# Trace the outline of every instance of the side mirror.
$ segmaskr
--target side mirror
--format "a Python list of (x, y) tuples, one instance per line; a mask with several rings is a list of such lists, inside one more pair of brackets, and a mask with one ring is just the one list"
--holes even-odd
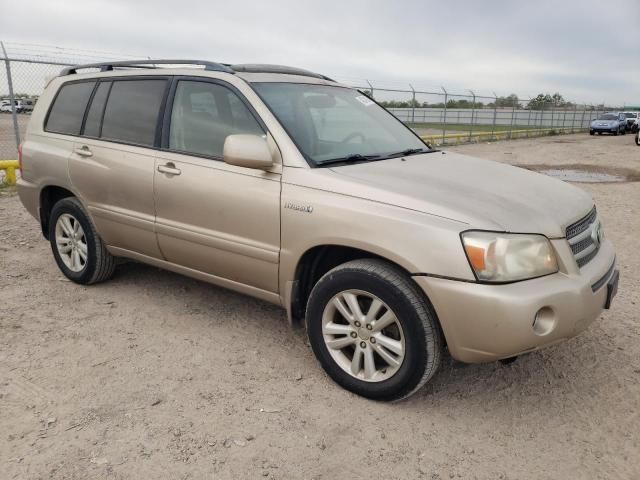
[(234, 134), (226, 137), (223, 148), (223, 158), (226, 163), (237, 166), (256, 169), (269, 169), (273, 164), (272, 156), (266, 139), (259, 135), (243, 134)]

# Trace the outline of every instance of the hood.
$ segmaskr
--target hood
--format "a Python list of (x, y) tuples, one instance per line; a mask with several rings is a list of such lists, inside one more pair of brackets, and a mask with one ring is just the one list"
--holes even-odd
[(552, 238), (564, 237), (566, 226), (587, 214), (594, 204), (589, 194), (565, 182), (521, 168), (449, 152), (435, 152), (401, 158), (330, 168), (336, 179), (331, 188), (340, 192), (447, 218), (465, 223), (471, 228), (527, 233), (540, 233)]

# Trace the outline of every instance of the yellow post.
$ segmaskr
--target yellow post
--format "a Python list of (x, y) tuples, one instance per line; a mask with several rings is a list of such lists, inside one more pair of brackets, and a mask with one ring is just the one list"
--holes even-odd
[(5, 170), (6, 174), (3, 182), (7, 185), (16, 185), (16, 171), (19, 167), (19, 164), (17, 160), (0, 160), (0, 170)]

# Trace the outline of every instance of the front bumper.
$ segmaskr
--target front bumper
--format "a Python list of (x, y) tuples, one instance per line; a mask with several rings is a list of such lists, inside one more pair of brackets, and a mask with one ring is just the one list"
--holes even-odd
[[(615, 272), (612, 266), (615, 260), (614, 248), (608, 240), (604, 241), (596, 257), (579, 270), (572, 257), (566, 258), (567, 244), (565, 240), (553, 240), (554, 246), (566, 260), (561, 262), (564, 267), (558, 273), (540, 278), (503, 285), (490, 285), (424, 276), (414, 276), (415, 280), (431, 301), (439, 318), (451, 355), (457, 360), (470, 363), (484, 362), (510, 357), (542, 348), (575, 336), (589, 326), (601, 314), (607, 299), (607, 281)], [(545, 329), (534, 326), (535, 314), (544, 308)]]
[(593, 127), (594, 126), (590, 127), (591, 132), (592, 131), (597, 132), (614, 133), (618, 131), (620, 129), (617, 127), (607, 127), (601, 126)]

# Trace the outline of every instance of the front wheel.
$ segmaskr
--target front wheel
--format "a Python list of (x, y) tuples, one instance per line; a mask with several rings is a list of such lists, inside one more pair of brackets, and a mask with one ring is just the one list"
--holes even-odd
[(435, 373), (439, 365), (443, 347), (442, 334), (435, 314), (427, 299), (410, 277), (397, 267), (385, 261), (374, 259), (363, 259), (349, 262), (335, 268), (323, 276), (312, 290), (307, 307), (307, 333), (315, 355), (328, 375), (341, 386), (359, 395), (376, 400), (391, 401), (408, 397), (421, 388)]
[(640, 132), (637, 132), (635, 137), (635, 141), (636, 145), (640, 146)]
[(86, 285), (105, 281), (113, 275), (115, 268), (115, 259), (107, 250), (82, 204), (74, 196), (58, 201), (53, 207), (49, 221), (49, 238), (54, 257), (59, 268), (66, 277), (77, 283)]

